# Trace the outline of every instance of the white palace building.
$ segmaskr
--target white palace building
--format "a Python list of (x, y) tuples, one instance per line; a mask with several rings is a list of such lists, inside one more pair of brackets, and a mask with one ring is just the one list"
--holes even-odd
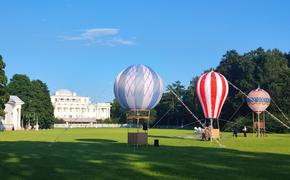
[(110, 114), (111, 104), (109, 103), (98, 103), (94, 104), (90, 101), (90, 97), (79, 96), (75, 93), (65, 89), (63, 89), (55, 92), (55, 94), (51, 96), (51, 100), (54, 107), (54, 116), (57, 118), (62, 119), (67, 123), (93, 123), (97, 121), (95, 120), (101, 120), (110, 119)]

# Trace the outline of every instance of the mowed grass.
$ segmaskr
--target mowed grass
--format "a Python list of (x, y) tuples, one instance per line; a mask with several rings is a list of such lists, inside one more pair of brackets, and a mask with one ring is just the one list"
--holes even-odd
[[(127, 140), (127, 129), (54, 129), (56, 130), (34, 131), (28, 131), (0, 132), (0, 179), (119, 179), (236, 179), (289, 179), (290, 175), (290, 134), (268, 134), (268, 136), (263, 138), (257, 138), (249, 134), (247, 138), (242, 137), (234, 138), (228, 133), (223, 133), (222, 146), (215, 142), (205, 142), (195, 139), (180, 139), (175, 136), (189, 136), (193, 134), (190, 130), (161, 130), (159, 129), (149, 130), (150, 137), (149, 141), (151, 145), (137, 148), (126, 144)], [(159, 139), (160, 143), (160, 147), (154, 147), (153, 144), (154, 139)]]

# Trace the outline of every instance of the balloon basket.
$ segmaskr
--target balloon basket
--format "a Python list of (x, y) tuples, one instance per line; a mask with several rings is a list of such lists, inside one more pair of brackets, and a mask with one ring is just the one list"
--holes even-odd
[(220, 130), (218, 129), (211, 129), (211, 137), (212, 139), (216, 139), (220, 140)]
[(214, 140), (220, 140), (220, 133), (219, 124), (219, 120), (215, 118), (211, 118), (213, 119), (205, 119), (202, 123), (205, 135), (205, 139), (210, 139), (211, 141)]
[(128, 135), (128, 144), (131, 145), (148, 145), (148, 134), (144, 132), (129, 132)]
[(148, 145), (148, 131), (150, 115), (150, 111), (142, 110), (135, 110), (137, 111), (132, 111), (127, 114), (127, 121), (128, 127), (127, 125), (128, 137), (128, 144), (131, 145), (137, 145), (135, 146), (144, 145)]

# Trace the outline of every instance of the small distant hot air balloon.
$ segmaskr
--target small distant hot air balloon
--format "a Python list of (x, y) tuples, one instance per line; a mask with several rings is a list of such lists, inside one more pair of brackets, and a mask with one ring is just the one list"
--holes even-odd
[(219, 138), (219, 124), (218, 119), (220, 115), (222, 107), (227, 97), (229, 88), (228, 85), (227, 79), (221, 74), (213, 71), (205, 73), (201, 76), (197, 82), (196, 87), (196, 91), (203, 110), (205, 118), (206, 118), (205, 123), (209, 125), (211, 128), (211, 137), (214, 138)]
[[(269, 94), (264, 90), (260, 88), (258, 88), (256, 89), (251, 91), (248, 95), (247, 99), (247, 103), (250, 109), (254, 112), (253, 115), (253, 129), (256, 130), (258, 136), (260, 136), (262, 131), (263, 136), (264, 135), (266, 126), (265, 125), (265, 120), (264, 115), (262, 120), (260, 120), (260, 114), (266, 111), (271, 102), (271, 98)], [(254, 113), (255, 113), (258, 115), (258, 119), (256, 122), (255, 119)]]
[(251, 91), (248, 95), (247, 99), (247, 103), (251, 110), (258, 114), (259, 114), (265, 111), (268, 107), (270, 105), (271, 99), (270, 95), (264, 90), (259, 88), (256, 89)]
[[(117, 100), (123, 108), (131, 111), (131, 115), (127, 117), (127, 119), (136, 120), (137, 128), (137, 134), (135, 133), (128, 134), (128, 144), (147, 144), (148, 139), (147, 135), (147, 131), (148, 121), (143, 123), (143, 129), (146, 133), (142, 135), (139, 131), (139, 120), (149, 120), (150, 114), (150, 110), (154, 108), (159, 102), (163, 94), (163, 82), (159, 75), (155, 72), (149, 67), (141, 64), (137, 65), (133, 65), (122, 71), (117, 77), (115, 81), (114, 88), (114, 93)], [(141, 143), (142, 138), (144, 140)]]

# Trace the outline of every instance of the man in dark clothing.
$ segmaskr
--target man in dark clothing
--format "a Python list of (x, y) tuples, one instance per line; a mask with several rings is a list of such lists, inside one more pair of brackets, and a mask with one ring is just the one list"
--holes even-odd
[(238, 132), (238, 130), (235, 126), (233, 129), (233, 136), (237, 138)]

